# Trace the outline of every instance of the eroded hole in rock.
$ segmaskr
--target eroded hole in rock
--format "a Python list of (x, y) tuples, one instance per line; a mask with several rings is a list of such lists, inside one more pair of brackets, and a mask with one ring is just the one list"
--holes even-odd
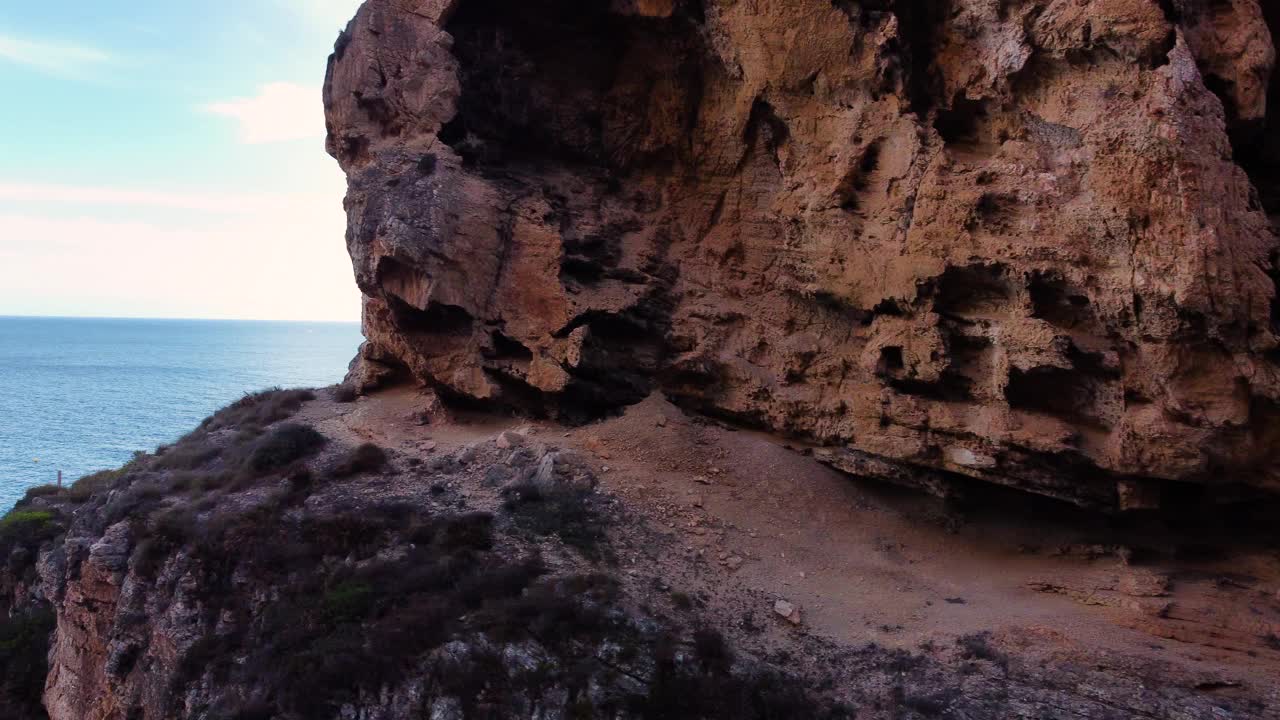
[(561, 263), (561, 281), (568, 285), (572, 283), (583, 285), (594, 285), (615, 271), (621, 259), (622, 250), (621, 236), (626, 232), (640, 229), (633, 226), (626, 227), (609, 227), (605, 232), (582, 238), (564, 237), (564, 253)]
[(877, 375), (883, 378), (901, 378), (905, 368), (902, 348), (894, 345), (881, 348), (876, 370)]
[(1100, 352), (1093, 352), (1084, 350), (1072, 343), (1067, 350), (1066, 355), (1073, 367), (1081, 372), (1096, 378), (1109, 379), (1117, 379), (1120, 375), (1119, 367), (1114, 367), (1108, 363), (1104, 354)]
[(636, 312), (624, 314), (593, 312), (577, 320), (576, 324), (587, 329), (580, 355), (580, 361), (565, 392), (560, 410), (561, 420), (569, 422), (586, 422), (614, 412), (619, 408), (641, 401), (653, 390), (655, 376), (661, 368), (666, 349), (663, 339), (667, 332), (665, 317), (654, 306)]
[[(462, 4), (445, 27), (455, 39), (453, 51), (460, 63), (462, 92), (456, 116), (439, 132), (439, 138), (462, 155), (465, 165), (491, 171), (509, 166), (538, 167), (583, 165), (615, 168), (642, 160), (648, 154), (670, 153), (680, 134), (694, 126), (701, 89), (701, 45), (697, 29), (702, 20), (701, 3), (694, 0), (678, 3), (671, 17), (626, 17), (605, 1), (544, 0), (510, 3), (499, 0), (474, 0)], [(661, 104), (670, 127), (654, 128), (645, 112), (653, 104)], [(641, 66), (626, 61), (632, 52), (660, 60)], [(654, 89), (659, 82), (665, 83), (663, 92)]]
[(431, 283), (425, 274), (405, 263), (390, 257), (383, 257), (378, 261), (376, 275), (378, 284), (391, 296), (397, 298), (412, 309), (425, 308), (429, 304)]
[(1073, 329), (1091, 324), (1095, 318), (1088, 298), (1084, 293), (1072, 289), (1059, 274), (1051, 272), (1035, 272), (1030, 275), (1027, 286), (1032, 306), (1032, 317), (1043, 319), (1051, 324), (1064, 329)]
[(476, 0), (462, 4), (445, 28), (455, 37), (454, 52), (460, 63), (462, 92), (456, 117), (440, 131), (440, 139), (454, 148), (469, 165), (486, 167), (516, 164), (540, 164), (539, 159), (600, 163), (604, 157), (603, 126), (607, 95), (627, 44), (621, 20), (609, 12), (609, 3), (548, 0), (509, 3), (498, 0)]
[(1011, 368), (1005, 390), (1005, 397), (1011, 408), (1049, 415), (1073, 423), (1096, 427), (1105, 427), (1096, 410), (1098, 395), (1098, 383), (1078, 370), (1044, 366), (1025, 370)]
[(490, 359), (501, 360), (509, 360), (521, 362), (527, 362), (533, 360), (533, 352), (523, 344), (499, 331), (493, 331), (491, 335), (492, 349), (487, 355)]
[(982, 141), (981, 128), (989, 115), (986, 103), (980, 100), (971, 100), (959, 94), (948, 108), (939, 110), (934, 121), (934, 127), (947, 145), (958, 146), (976, 146)]
[(991, 345), (987, 338), (963, 335), (954, 327), (944, 327), (948, 365), (935, 380), (924, 380), (912, 376), (912, 370), (900, 368), (895, 372), (891, 370), (893, 360), (902, 361), (901, 349), (885, 348), (887, 350), (898, 349), (896, 358), (891, 354), (887, 358), (882, 350), (880, 362), (885, 365), (885, 373), (880, 376), (887, 378), (889, 386), (901, 393), (944, 402), (970, 402), (987, 382), (987, 361)]
[(998, 316), (1007, 313), (1014, 296), (1014, 292), (1008, 277), (1007, 268), (999, 263), (989, 265), (951, 266), (936, 280), (936, 294), (934, 300), (934, 310), (941, 315), (962, 318), (981, 318)]
[(869, 144), (863, 151), (857, 162), (852, 165), (838, 186), (836, 191), (835, 204), (847, 211), (853, 212), (858, 210), (860, 205), (859, 194), (867, 191), (870, 186), (872, 177), (878, 168), (881, 153), (880, 144), (878, 141)]
[(1009, 229), (1014, 214), (1011, 209), (1017, 202), (1017, 198), (1008, 194), (989, 192), (983, 192), (975, 203), (965, 227), (971, 231), (981, 228), (991, 231), (1004, 231)]
[(964, 402), (972, 399), (972, 380), (964, 375), (946, 369), (939, 380), (935, 382), (925, 381), (907, 377), (890, 379), (889, 385), (898, 392), (940, 402)]
[(747, 147), (755, 147), (759, 142), (770, 152), (776, 154), (779, 148), (786, 143), (790, 136), (790, 132), (785, 122), (778, 116), (770, 103), (761, 98), (757, 98), (753, 104), (749, 120), (744, 131), (744, 139)]
[(402, 331), (408, 334), (416, 334), (463, 337), (470, 336), (475, 320), (464, 308), (441, 303), (431, 303), (425, 311), (413, 307), (394, 296), (390, 296), (388, 302), (395, 324)]

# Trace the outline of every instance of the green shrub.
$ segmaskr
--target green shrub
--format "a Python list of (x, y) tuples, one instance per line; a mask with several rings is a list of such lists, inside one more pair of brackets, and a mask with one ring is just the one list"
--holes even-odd
[(388, 459), (386, 452), (377, 445), (370, 443), (364, 443), (353, 449), (347, 456), (334, 470), (334, 476), (341, 478), (368, 472), (370, 473), (380, 471), (386, 466)]
[(332, 588), (322, 597), (322, 615), (327, 622), (336, 624), (361, 619), (369, 613), (375, 600), (374, 590), (370, 585), (357, 581), (347, 581)]
[(188, 440), (168, 448), (160, 455), (156, 465), (161, 469), (192, 470), (203, 467), (211, 462), (221, 454), (220, 448), (203, 444), (192, 440)]
[(93, 495), (110, 489), (124, 474), (123, 468), (118, 470), (102, 470), (83, 477), (72, 484), (68, 490), (67, 497), (71, 500), (78, 503), (86, 501)]
[(47, 717), (42, 706), (42, 695), (47, 674), (47, 659), (50, 635), (55, 627), (55, 615), (46, 605), (6, 618), (0, 617), (0, 718), (40, 718)]
[(23, 498), (14, 507), (21, 507), (30, 504), (33, 499), (44, 497), (48, 497), (60, 495), (65, 493), (67, 489), (61, 486), (53, 484), (45, 484), (27, 489)]
[(273, 388), (257, 393), (247, 394), (239, 400), (204, 420), (196, 432), (209, 432), (225, 428), (235, 428), (264, 427), (291, 417), (299, 411), (304, 402), (315, 399), (315, 392), (307, 389), (285, 390)]
[(517, 527), (538, 536), (556, 535), (566, 544), (576, 548), (589, 558), (598, 559), (604, 554), (607, 537), (603, 521), (591, 504), (591, 494), (589, 490), (560, 486), (545, 489), (531, 483), (523, 483), (505, 490), (504, 508), (510, 513)]
[(278, 427), (257, 442), (246, 461), (244, 468), (249, 474), (259, 477), (283, 469), (291, 464), (312, 454), (321, 448), (326, 442), (326, 438), (310, 426), (290, 423)]
[(19, 545), (32, 545), (56, 535), (62, 529), (56, 521), (58, 516), (51, 511), (39, 510), (19, 510), (15, 509), (0, 519), (0, 547)]

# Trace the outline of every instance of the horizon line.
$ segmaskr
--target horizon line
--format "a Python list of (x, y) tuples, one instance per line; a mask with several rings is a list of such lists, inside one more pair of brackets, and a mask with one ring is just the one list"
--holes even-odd
[(0, 319), (39, 319), (62, 320), (149, 320), (162, 321), (219, 322), (296, 323), (329, 324), (348, 324), (361, 325), (361, 320), (262, 318), (224, 317), (205, 317), (102, 315), (57, 315), (27, 314), (11, 314), (0, 312)]

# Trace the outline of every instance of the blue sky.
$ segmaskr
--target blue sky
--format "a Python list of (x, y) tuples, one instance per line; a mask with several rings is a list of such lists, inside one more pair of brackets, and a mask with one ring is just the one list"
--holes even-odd
[(343, 241), (342, 174), (323, 150), (323, 118), (320, 97), (326, 59), (338, 32), (358, 7), (358, 0), (230, 0), (208, 3), (149, 0), (47, 0), (0, 6), (0, 254), (0, 314), (351, 320), (359, 318), (359, 303)]

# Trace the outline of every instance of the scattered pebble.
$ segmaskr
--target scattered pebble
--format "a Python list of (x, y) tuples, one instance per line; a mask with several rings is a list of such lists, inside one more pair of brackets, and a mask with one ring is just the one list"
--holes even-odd
[(800, 608), (794, 604), (784, 599), (778, 599), (774, 605), (774, 612), (794, 625), (800, 625), (802, 621)]

